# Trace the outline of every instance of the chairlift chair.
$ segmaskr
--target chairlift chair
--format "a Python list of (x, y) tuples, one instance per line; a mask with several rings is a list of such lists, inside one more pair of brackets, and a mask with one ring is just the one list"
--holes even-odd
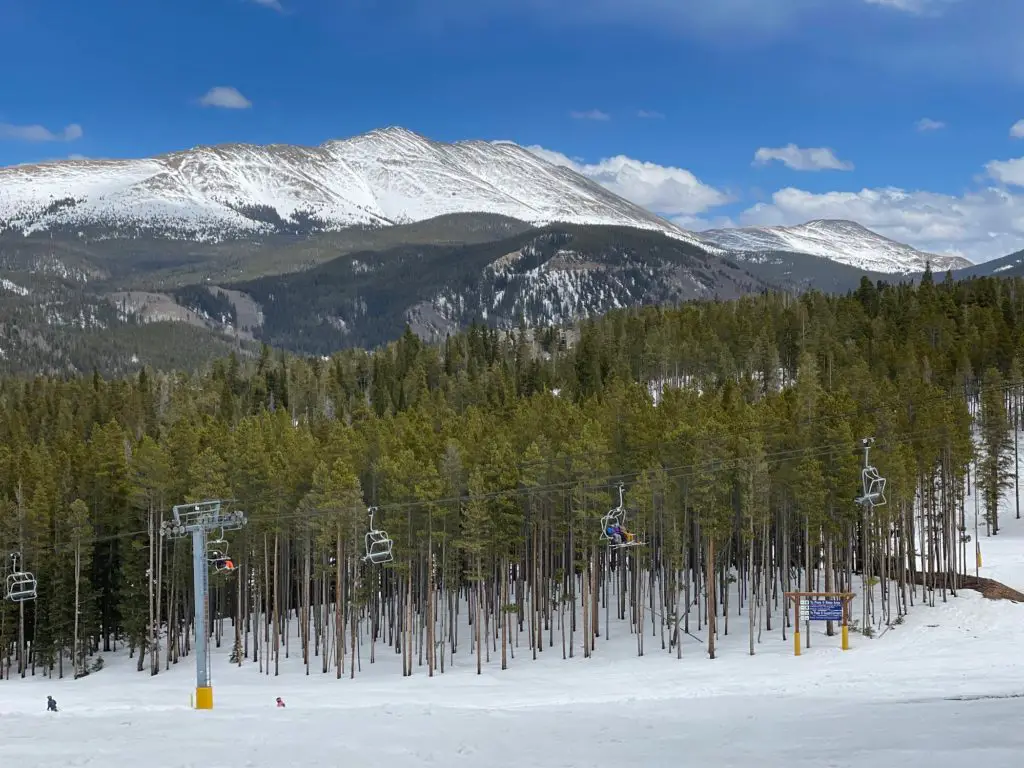
[(32, 573), (26, 572), (18, 572), (8, 575), (7, 580), (7, 591), (6, 595), (7, 599), (16, 602), (21, 602), (30, 600), (34, 600), (37, 596), (37, 582)]
[(372, 506), (369, 510), (370, 522), (370, 528), (365, 536), (365, 553), (364, 560), (372, 564), (381, 564), (393, 561), (394, 557), (392, 552), (393, 542), (385, 530), (373, 528), (373, 518), (376, 508)]
[(215, 539), (207, 542), (207, 560), (212, 563), (219, 559), (223, 558), (224, 554), (227, 550), (228, 542), (222, 539)]
[(625, 517), (626, 511), (624, 504), (624, 487), (621, 483), (618, 488), (619, 494), (619, 502), (618, 506), (610, 510), (602, 517), (600, 539), (609, 542), (610, 549), (619, 549), (637, 546), (641, 546), (645, 543), (635, 539), (616, 542), (613, 536), (609, 531), (613, 529), (617, 526), (621, 526)]
[(880, 475), (876, 467), (870, 466), (865, 466), (862, 471), (862, 485), (863, 495), (856, 500), (861, 504), (868, 504), (873, 507), (882, 506), (886, 504), (886, 500), (884, 493), (886, 483), (886, 479)]
[(231, 573), (235, 571), (236, 567), (228, 552), (228, 542), (222, 538), (209, 541), (207, 545), (207, 559), (217, 573)]
[(19, 566), (20, 554), (11, 554), (11, 571), (7, 577), (6, 584), (6, 598), (14, 602), (22, 602), (37, 599), (37, 581), (32, 573), (21, 570)]

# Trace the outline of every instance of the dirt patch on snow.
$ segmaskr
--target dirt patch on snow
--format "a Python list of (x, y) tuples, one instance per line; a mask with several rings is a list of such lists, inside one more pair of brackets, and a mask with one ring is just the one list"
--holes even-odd
[[(958, 575), (956, 582), (957, 589), (969, 589), (979, 592), (984, 598), (992, 600), (1006, 600), (1016, 603), (1024, 603), (1024, 593), (991, 579), (965, 575)], [(952, 580), (946, 580), (942, 575), (929, 580), (922, 574), (916, 574), (916, 579), (908, 576), (908, 580), (922, 586), (930, 586), (936, 589), (952, 589), (953, 585)]]
[(1024, 594), (1019, 591), (991, 579), (966, 576), (962, 577), (961, 586), (980, 592), (985, 598), (993, 600), (1007, 600), (1018, 603), (1024, 603)]

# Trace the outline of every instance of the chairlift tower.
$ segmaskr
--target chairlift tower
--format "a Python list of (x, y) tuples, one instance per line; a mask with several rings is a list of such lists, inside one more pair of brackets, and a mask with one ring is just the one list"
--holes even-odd
[(223, 506), (231, 502), (227, 500), (208, 500), (199, 502), (176, 505), (172, 509), (172, 519), (164, 522), (161, 527), (161, 536), (168, 538), (183, 538), (191, 536), (193, 547), (193, 563), (195, 606), (196, 687), (195, 709), (213, 709), (213, 695), (208, 647), (207, 621), (209, 608), (209, 581), (207, 549), (207, 534), (216, 531), (239, 530), (248, 522), (243, 511), (224, 511)]

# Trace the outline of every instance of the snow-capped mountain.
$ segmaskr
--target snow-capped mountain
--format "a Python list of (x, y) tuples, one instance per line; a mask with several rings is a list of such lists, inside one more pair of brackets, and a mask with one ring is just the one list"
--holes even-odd
[(973, 266), (971, 261), (961, 257), (926, 253), (884, 237), (852, 221), (840, 220), (814, 220), (801, 225), (788, 227), (758, 227), (710, 230), (699, 233), (705, 243), (735, 252), (759, 253), (781, 251), (807, 254), (825, 258), (865, 271), (906, 274), (923, 272), (928, 261), (936, 272)]
[(409, 223), (452, 213), (494, 213), (539, 225), (551, 223), (612, 224), (659, 231), (695, 244), (696, 237), (569, 169), (550, 164), (528, 150), (510, 142), (467, 141), (450, 144), (430, 140), (402, 128), (392, 127), (314, 147), (234, 144), (204, 147), (138, 160), (77, 160), (0, 168), (0, 226), (25, 232), (98, 227), (111, 234), (129, 235), (143, 230), (183, 238), (217, 239), (223, 236)]

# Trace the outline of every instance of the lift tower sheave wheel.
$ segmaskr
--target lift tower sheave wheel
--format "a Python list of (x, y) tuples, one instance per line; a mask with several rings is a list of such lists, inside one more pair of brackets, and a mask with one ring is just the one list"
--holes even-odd
[(184, 538), (191, 535), (193, 546), (193, 570), (195, 601), (196, 686), (195, 697), (195, 709), (213, 709), (213, 701), (208, 644), (207, 620), (209, 608), (209, 559), (207, 534), (218, 531), (235, 530), (241, 529), (248, 521), (242, 511), (225, 511), (222, 507), (230, 501), (224, 500), (208, 500), (200, 502), (183, 504), (172, 507), (172, 519), (164, 522), (161, 528), (161, 535), (168, 538)]

